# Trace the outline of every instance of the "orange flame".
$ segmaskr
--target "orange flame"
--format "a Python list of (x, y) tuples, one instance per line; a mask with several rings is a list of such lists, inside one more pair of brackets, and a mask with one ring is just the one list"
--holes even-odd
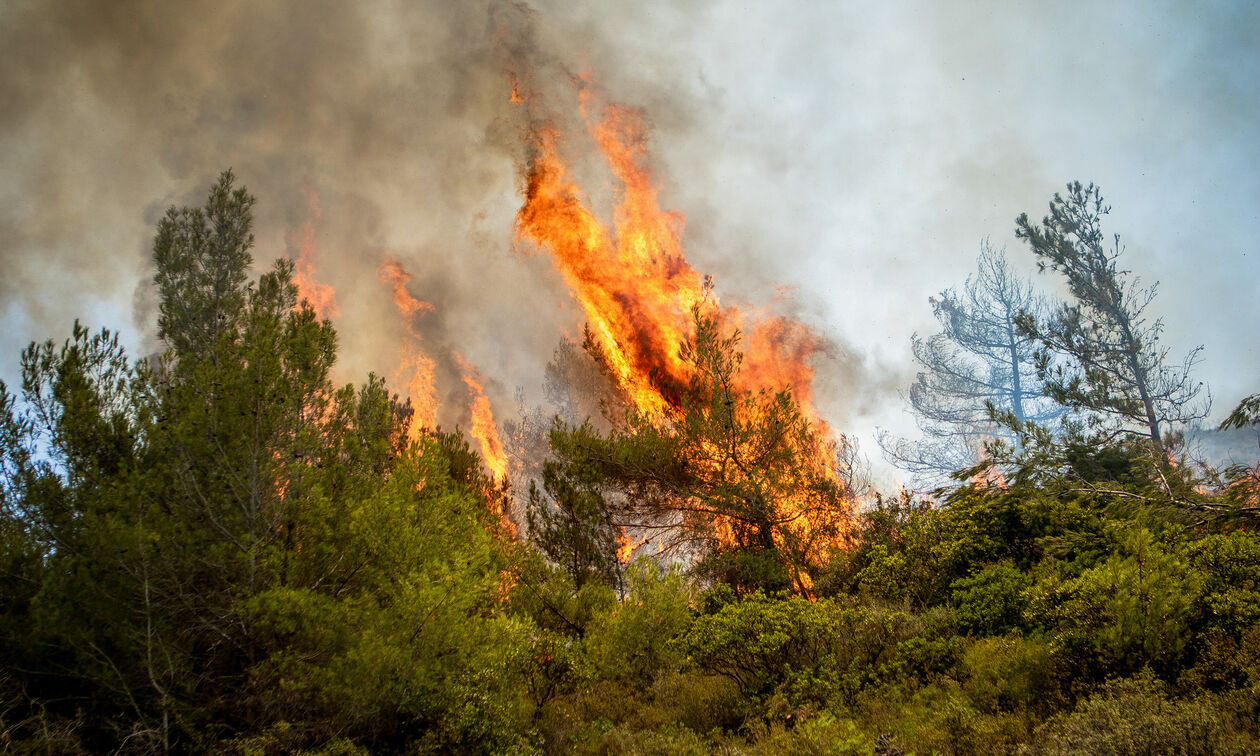
[(487, 466), (498, 480), (506, 480), (508, 473), (508, 461), (492, 411), (491, 405), (486, 395), (479, 370), (464, 359), (460, 354), (456, 353), (455, 358), (462, 372), (462, 378), (469, 390), (472, 418), (472, 434), (479, 444)]
[(400, 346), (400, 363), (397, 375), (410, 377), (406, 379), (408, 394), (414, 412), (408, 431), (408, 438), (413, 441), (419, 438), (425, 428), (435, 427), (438, 406), (435, 377), (435, 363), (420, 347), (421, 337), (416, 324), (416, 317), (434, 311), (433, 305), (415, 298), (406, 290), (406, 284), (413, 278), (398, 261), (387, 258), (378, 270), (378, 278), (391, 289), (394, 303), (403, 317), (408, 332)]
[(623, 531), (622, 535), (618, 536), (616, 539), (618, 546), (616, 553), (617, 560), (622, 564), (629, 564), (635, 552), (650, 541), (649, 536), (643, 536), (638, 539), (636, 539), (627, 532)]
[[(535, 133), (535, 154), (527, 179), (526, 200), (517, 216), (517, 241), (527, 239), (553, 253), (553, 262), (581, 305), (616, 379), (638, 408), (663, 415), (668, 405), (678, 406), (686, 373), (676, 351), (686, 334), (690, 307), (703, 299), (702, 280), (679, 255), (681, 216), (668, 216), (653, 224), (634, 224), (634, 218), (623, 217), (616, 246), (604, 226), (584, 204), (579, 188), (570, 180), (557, 148), (558, 133), (546, 127)], [(648, 201), (640, 197), (634, 208), (641, 209)]]
[[(472, 434), (480, 446), (483, 458), (496, 481), (501, 482), (508, 480), (508, 461), (493, 414), (490, 402), (486, 395), (479, 370), (457, 352), (453, 354), (460, 368), (463, 380), (469, 391), (472, 422)], [(517, 529), (505, 510), (501, 515), (501, 523), (505, 532), (513, 539), (517, 537)]]
[(308, 184), (301, 189), (307, 201), (308, 215), (298, 228), (287, 233), (285, 239), (288, 246), (297, 250), (293, 280), (298, 289), (300, 299), (308, 301), (321, 321), (341, 316), (333, 287), (317, 280), (315, 276), (314, 256), (316, 251), (315, 238), (315, 227), (322, 218), (322, 211), (318, 195), (314, 187)]
[(996, 465), (988, 467), (972, 476), (971, 481), (972, 486), (978, 491), (983, 491), (993, 489), (1004, 491), (1008, 490), (1008, 485), (1002, 472)]
[[(1004, 491), (1008, 490), (1008, 485), (1003, 473), (996, 464), (989, 464), (976, 472), (970, 479), (972, 487), (979, 491), (994, 489)], [(977, 464), (982, 465), (990, 459), (985, 444), (992, 440), (991, 437), (986, 436), (977, 447)]]
[[(684, 219), (680, 213), (660, 210), (648, 163), (644, 122), (636, 109), (609, 104), (598, 121), (588, 114), (595, 95), (585, 83), (580, 93), (581, 109), (589, 130), (619, 184), (619, 203), (614, 212), (614, 234), (591, 211), (580, 188), (572, 180), (560, 152), (560, 133), (552, 126), (537, 126), (530, 133), (531, 158), (526, 177), (525, 200), (516, 217), (516, 242), (527, 241), (552, 253), (553, 263), (581, 306), (620, 385), (639, 409), (661, 416), (678, 405), (689, 374), (677, 351), (691, 330), (693, 307), (706, 301), (718, 305), (706, 281), (685, 259), (681, 244)], [(811, 405), (813, 372), (810, 360), (823, 349), (823, 340), (801, 323), (763, 313), (746, 313), (731, 307), (719, 310), (725, 323), (745, 330), (745, 356), (740, 389), (748, 390), (789, 388), (813, 420), (818, 418)]]
[[(578, 77), (580, 114), (615, 179), (617, 199), (612, 231), (596, 217), (580, 187), (573, 180), (561, 154), (562, 136), (554, 125), (533, 123), (527, 133), (529, 158), (524, 177), (524, 201), (516, 216), (515, 237), (519, 248), (524, 242), (551, 253), (552, 262), (583, 310), (595, 340), (619, 386), (638, 410), (666, 421), (674, 416), (692, 376), (678, 349), (692, 333), (692, 308), (703, 305), (718, 314), (725, 327), (742, 329), (744, 360), (736, 389), (749, 392), (789, 388), (817, 433), (818, 449), (806, 450), (815, 466), (839, 484), (832, 435), (812, 405), (813, 357), (823, 350), (824, 341), (807, 326), (783, 317), (719, 306), (708, 282), (685, 259), (681, 243), (684, 221), (682, 214), (661, 210), (649, 166), (645, 126), (638, 110), (609, 103), (594, 116), (596, 98), (588, 75)], [(788, 513), (782, 527), (810, 541), (810, 514), (803, 509)], [(735, 537), (731, 522), (715, 522), (718, 538), (728, 543)], [(808, 575), (797, 575), (799, 590), (809, 593)], [(521, 94), (513, 81), (513, 99)]]
[(406, 284), (414, 278), (398, 261), (386, 258), (378, 271), (378, 278), (390, 287), (395, 305), (404, 316), (411, 316), (417, 314), (424, 314), (434, 311), (432, 304), (419, 300), (410, 295), (406, 288)]

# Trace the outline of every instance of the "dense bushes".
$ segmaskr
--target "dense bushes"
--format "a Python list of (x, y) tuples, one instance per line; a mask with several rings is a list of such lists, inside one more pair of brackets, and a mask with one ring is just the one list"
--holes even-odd
[[(698, 580), (681, 565), (648, 560), (575, 572), (551, 565), (531, 543), (514, 543), (499, 528), (504, 495), (481, 470), (477, 456), (457, 437), (434, 433), (409, 446), (398, 444), (400, 418), (377, 380), (358, 390), (302, 389), (319, 412), (303, 432), (277, 420), (272, 434), (288, 456), (255, 455), (268, 477), (251, 488), (223, 474), (247, 448), (192, 459), (214, 419), (165, 403), (100, 420), (113, 346), (80, 330), (63, 351), (49, 350), (42, 379), (67, 407), (53, 419), (62, 468), (23, 455), (21, 432), (9, 436), (4, 520), (0, 738), (14, 752), (184, 749), (255, 753), (308, 752), (847, 753), (1244, 753), (1260, 746), (1260, 538), (1250, 529), (1189, 524), (1176, 512), (1117, 493), (1056, 488), (1051, 478), (1003, 487), (961, 485), (940, 506), (908, 497), (879, 500), (859, 515), (851, 543), (815, 572), (816, 598)], [(265, 379), (283, 384), (303, 377), (279, 371)], [(116, 364), (139, 385), (153, 378)], [(179, 425), (155, 422), (162, 412), (184, 418)], [(10, 431), (24, 429), (8, 401)]]
[[(636, 586), (624, 603), (593, 620), (584, 639), (571, 642), (576, 667), (587, 672), (557, 692), (540, 724), (550, 749), (621, 753), (739, 751), (802, 753), (938, 752), (949, 753), (1244, 753), (1260, 744), (1255, 715), (1260, 712), (1260, 630), (1255, 623), (1256, 549), (1260, 539), (1250, 531), (1213, 532), (1183, 528), (1153, 511), (1094, 497), (1087, 501), (1054, 498), (1038, 490), (964, 488), (954, 494), (958, 507), (938, 508), (886, 503), (864, 515), (862, 538), (819, 579), (829, 596), (813, 601), (791, 595), (738, 595), (719, 586), (695, 596), (676, 577), (635, 566)], [(1020, 536), (1001, 544), (984, 532), (997, 521)], [(671, 637), (636, 640), (629, 628), (655, 628)], [(922, 563), (944, 573), (922, 576)]]
[[(224, 221), (183, 235), (176, 226), (206, 221), (198, 212), (168, 215), (159, 245), (200, 244), (207, 249), (164, 249), (157, 260), (217, 261), (225, 277), (163, 268), (162, 332), (171, 350), (153, 363), (132, 364), (111, 334), (77, 327), (63, 344), (32, 345), (24, 355), (21, 400), (0, 388), (0, 748), (13, 752), (442, 753), (1250, 753), (1260, 748), (1260, 545), (1233, 488), (1197, 490), (1193, 470), (1160, 462), (1158, 488), (1147, 445), (1125, 442), (1060, 446), (1045, 435), (1008, 461), (1010, 485), (971, 474), (935, 502), (908, 495), (876, 499), (851, 516), (836, 484), (747, 463), (738, 475), (688, 469), (685, 450), (722, 438), (772, 452), (755, 464), (786, 465), (772, 420), (729, 434), (730, 404), (713, 392), (692, 432), (660, 440), (647, 418), (605, 439), (586, 426), (552, 433), (574, 464), (548, 466), (530, 501), (531, 539), (518, 543), (502, 525), (508, 494), (458, 435), (431, 431), (409, 438), (407, 414), (378, 379), (337, 389), (329, 378), (337, 335), (299, 302), (286, 262), (246, 286), (249, 199), (226, 177), (212, 193), (209, 213)], [(615, 546), (628, 536), (615, 516), (636, 511), (635, 494), (651, 495), (654, 517), (700, 505), (676, 544), (658, 539), (665, 556), (622, 565)], [(813, 513), (826, 529), (797, 528), (771, 510), (799, 485), (814, 486)], [(770, 401), (781, 419), (802, 422), (788, 393), (739, 404), (745, 411)], [(722, 373), (739, 362), (711, 332), (702, 352)], [(731, 528), (732, 543), (717, 544), (719, 526)], [(619, 475), (633, 485), (604, 493)]]

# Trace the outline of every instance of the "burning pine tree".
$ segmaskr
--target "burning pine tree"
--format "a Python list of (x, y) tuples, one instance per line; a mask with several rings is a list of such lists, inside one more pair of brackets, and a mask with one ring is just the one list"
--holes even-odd
[(557, 418), (549, 437), (555, 457), (544, 465), (543, 493), (532, 487), (530, 497), (531, 525), (542, 548), (559, 564), (581, 566), (578, 583), (591, 572), (607, 575), (615, 543), (617, 559), (624, 562), (632, 551), (655, 542), (659, 551), (697, 564), (700, 574), (743, 590), (784, 589), (811, 595), (813, 573), (847, 537), (853, 500), (835, 472), (836, 444), (823, 436), (788, 389), (741, 389), (742, 355), (738, 330), (724, 336), (716, 318), (698, 305), (694, 311), (695, 332), (677, 353), (690, 376), (675, 408), (665, 420), (642, 410), (630, 410), (623, 423), (607, 434), (598, 433), (589, 422), (570, 426)]
[[(525, 201), (517, 216), (517, 240), (547, 252), (588, 319), (586, 347), (625, 399), (629, 412), (610, 434), (600, 434), (589, 424), (555, 423), (549, 438), (556, 457), (543, 468), (543, 491), (531, 490), (530, 513), (540, 542), (557, 563), (588, 565), (593, 559), (579, 558), (574, 550), (598, 548), (604, 561), (629, 559), (630, 553), (650, 543), (700, 565), (711, 577), (743, 587), (775, 587), (810, 593), (810, 571), (844, 539), (853, 502), (836, 469), (837, 442), (812, 406), (812, 358), (824, 347), (821, 339), (801, 323), (720, 306), (709, 279), (696, 272), (684, 257), (681, 244), (683, 216), (659, 209), (647, 158), (644, 124), (636, 110), (608, 104), (595, 116), (597, 97), (587, 77), (578, 79), (581, 117), (619, 186), (612, 230), (597, 219), (561, 156), (561, 133), (552, 123), (535, 120), (527, 131), (528, 160), (523, 177)], [(531, 115), (541, 110), (537, 96), (515, 82), (512, 101), (524, 103)]]
[[(843, 539), (853, 500), (838, 471), (837, 449), (842, 445), (812, 405), (813, 360), (825, 342), (803, 323), (719, 304), (710, 279), (695, 271), (682, 249), (683, 215), (660, 209), (649, 163), (644, 122), (637, 109), (603, 103), (588, 77), (578, 77), (577, 105), (588, 136), (615, 180), (617, 202), (610, 227), (597, 216), (567, 167), (559, 119), (544, 119), (541, 96), (514, 80), (511, 100), (527, 115), (527, 158), (522, 167), (523, 203), (516, 216), (517, 249), (545, 251), (587, 318), (585, 348), (622, 404), (610, 412), (618, 422), (615, 434), (601, 437), (578, 416), (555, 428), (549, 439), (557, 456), (550, 469), (510, 461), (496, 423), (481, 371), (452, 350), (449, 356), (465, 386), (472, 436), (498, 481), (539, 471), (546, 496), (535, 490), (530, 497), (539, 533), (555, 533), (559, 522), (575, 517), (569, 462), (600, 460), (596, 497), (593, 521), (606, 562), (625, 562), (651, 542), (660, 553), (702, 563), (710, 576), (742, 586), (772, 585), (809, 593), (811, 569)], [(418, 326), (434, 307), (407, 289), (413, 279), (400, 262), (387, 258), (378, 271), (406, 328), (398, 373), (412, 411), (407, 437), (414, 443), (436, 425), (441, 405), (436, 359), (449, 358), (422, 340)], [(313, 237), (309, 221), (302, 234), (300, 263), (310, 278)], [(638, 456), (631, 466), (612, 464), (613, 446)]]

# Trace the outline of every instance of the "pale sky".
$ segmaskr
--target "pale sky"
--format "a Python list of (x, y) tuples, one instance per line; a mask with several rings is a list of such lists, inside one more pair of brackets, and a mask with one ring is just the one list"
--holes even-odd
[(361, 380), (368, 369), (389, 373), (398, 340), (374, 273), (383, 252), (396, 256), (417, 274), (411, 291), (439, 308), (427, 334), (434, 345), (455, 345), (485, 373), (496, 408), (510, 416), (517, 386), (536, 396), (544, 364), (561, 333), (580, 330), (580, 317), (547, 261), (511, 251), (520, 147), (503, 90), (502, 60), (486, 33), (506, 17), (541, 76), (562, 90), (567, 73), (588, 69), (609, 98), (645, 110), (663, 205), (685, 214), (687, 257), (700, 272), (714, 274), (722, 300), (764, 305), (777, 298), (837, 346), (818, 366), (819, 405), (875, 459), (874, 428), (911, 429), (899, 392), (911, 380), (910, 336), (935, 331), (927, 297), (964, 282), (985, 237), (1031, 274), (1034, 261), (1012, 232), (1019, 212), (1041, 217), (1052, 194), (1073, 179), (1098, 182), (1113, 209), (1106, 228), (1123, 236), (1127, 267), (1160, 287), (1156, 305), (1173, 359), (1202, 343), (1200, 377), (1212, 386), (1215, 420), (1260, 386), (1260, 248), (1260, 6), (1246, 2), (766, 2), (535, 2), (530, 12), (506, 3), (103, 2), (90, 18), (73, 2), (9, 2), (0, 7), (0, 294), (0, 378), (15, 385), (20, 348), (33, 339), (66, 338), (74, 318), (117, 329), (139, 354), (151, 343), (154, 314), (146, 261), (154, 224), (168, 204), (199, 204), (218, 173), (229, 165), (258, 198), (258, 260), (286, 255), (285, 235), (312, 214), (303, 188), (319, 192), (318, 265), (341, 299), (345, 380)]

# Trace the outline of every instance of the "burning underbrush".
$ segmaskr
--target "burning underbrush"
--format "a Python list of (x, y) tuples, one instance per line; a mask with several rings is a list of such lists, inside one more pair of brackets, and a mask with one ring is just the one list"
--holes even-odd
[[(563, 509), (562, 493), (526, 496), (543, 479), (549, 457), (565, 456), (563, 435), (581, 429), (590, 444), (568, 454), (602, 465), (603, 521), (611, 557), (623, 563), (642, 553), (692, 561), (764, 551), (776, 553), (793, 589), (809, 593), (808, 569), (845, 541), (854, 501), (843, 460), (849, 444), (823, 421), (813, 403), (814, 360), (827, 348), (825, 340), (803, 323), (766, 311), (721, 304), (711, 279), (694, 270), (683, 252), (684, 216), (660, 208), (647, 148), (647, 127), (639, 110), (606, 101), (587, 74), (572, 78), (580, 131), (566, 132), (525, 78), (514, 74), (508, 98), (520, 116), (525, 155), (520, 168), (521, 205), (515, 217), (515, 250), (520, 256), (546, 255), (586, 320), (581, 344), (563, 337), (547, 372), (547, 408), (517, 408), (516, 418), (499, 422), (485, 389), (486, 365), (473, 365), (454, 348), (426, 344), (420, 325), (435, 311), (424, 292), (413, 293), (414, 278), (398, 260), (385, 256), (377, 272), (404, 328), (392, 384), (404, 387), (412, 414), (407, 436), (414, 441), (436, 425), (444, 401), (462, 402), (469, 433), (494, 477), (518, 493), (511, 519), (524, 522), (527, 502)], [(335, 293), (315, 278), (311, 220), (291, 235), (297, 248), (298, 286), (322, 317), (337, 317)], [(600, 158), (611, 185), (611, 222), (604, 221), (573, 176), (569, 160), (584, 148)], [(465, 392), (441, 384), (437, 362), (452, 364)], [(310, 193), (312, 216), (319, 217), (318, 198)], [(623, 454), (640, 455), (627, 465)]]

